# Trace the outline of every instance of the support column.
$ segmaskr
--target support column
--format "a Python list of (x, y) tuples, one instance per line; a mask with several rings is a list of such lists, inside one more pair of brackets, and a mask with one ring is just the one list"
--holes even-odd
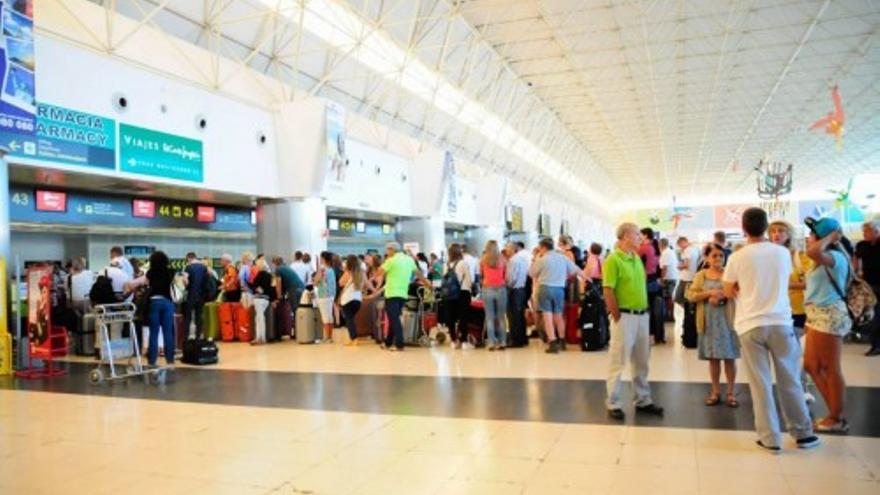
[(469, 231), (468, 236), (467, 245), (470, 252), (478, 256), (482, 253), (486, 243), (490, 240), (496, 240), (499, 244), (500, 248), (504, 248), (505, 238), (505, 225), (491, 225), (493, 226), (480, 227)]
[(418, 242), (421, 251), (427, 254), (434, 253), (443, 258), (446, 251), (445, 240), (445, 223), (443, 219), (438, 216), (437, 217), (404, 219), (398, 223), (398, 238), (401, 244), (409, 242)]
[(295, 251), (309, 252), (314, 258), (321, 252), (327, 249), (327, 216), (324, 201), (320, 198), (289, 198), (277, 200), (261, 200), (257, 210), (257, 243), (258, 251), (268, 256), (279, 255), (286, 260), (290, 259)]

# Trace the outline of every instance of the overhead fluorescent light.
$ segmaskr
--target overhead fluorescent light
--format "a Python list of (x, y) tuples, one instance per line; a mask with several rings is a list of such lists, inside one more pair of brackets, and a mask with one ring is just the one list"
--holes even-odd
[(401, 48), (383, 32), (375, 29), (350, 9), (331, 0), (311, 0), (305, 3), (305, 10), (299, 2), (280, 8), (278, 0), (258, 0), (267, 7), (296, 23), (302, 22), (303, 29), (339, 51), (343, 52), (386, 79), (396, 84), (455, 118), (501, 148), (508, 150), (538, 172), (546, 175), (577, 195), (586, 197), (597, 203), (596, 198), (601, 196), (556, 159), (538, 147), (497, 115), (450, 83), (437, 72)]

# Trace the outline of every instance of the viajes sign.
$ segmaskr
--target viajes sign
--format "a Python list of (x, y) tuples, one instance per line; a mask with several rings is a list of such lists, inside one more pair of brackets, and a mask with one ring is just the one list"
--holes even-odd
[(36, 149), (27, 150), (15, 143), (10, 144), (10, 151), (13, 156), (39, 159), (72, 165), (79, 165), (114, 170), (115, 166), (116, 132), (116, 121), (108, 118), (44, 103), (38, 103), (36, 127)]
[(119, 128), (119, 158), (121, 171), (188, 181), (203, 182), (203, 150), (201, 141), (120, 123)]

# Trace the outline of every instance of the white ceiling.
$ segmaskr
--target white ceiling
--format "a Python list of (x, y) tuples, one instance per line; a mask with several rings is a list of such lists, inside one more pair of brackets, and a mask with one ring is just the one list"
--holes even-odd
[[(332, 23), (335, 13), (313, 0), (116, 0), (107, 7), (243, 63), (308, 92), (338, 100), (349, 108), (438, 145), (451, 148), (485, 166), (524, 179), (545, 190), (578, 191), (605, 204), (668, 203), (674, 194), (681, 200), (753, 193), (755, 164), (764, 156), (795, 164), (795, 189), (803, 192), (843, 186), (852, 174), (880, 170), (880, 2), (873, 0), (735, 1), (703, 0), (660, 0), (640, 2), (621, 0), (319, 0), (344, 7), (361, 19), (364, 40), (375, 31), (466, 95), (572, 173), (538, 173), (504, 147), (461, 123), (461, 115), (437, 110), (437, 94), (419, 97), (402, 89), (393, 77), (371, 71), (369, 65), (299, 26), (296, 7), (303, 4)], [(807, 128), (832, 109), (829, 88), (838, 83), (846, 113), (844, 145), (838, 152), (833, 138)]]

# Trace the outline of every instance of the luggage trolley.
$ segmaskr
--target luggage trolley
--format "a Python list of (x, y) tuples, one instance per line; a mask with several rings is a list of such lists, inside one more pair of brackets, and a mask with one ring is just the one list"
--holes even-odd
[[(93, 385), (142, 376), (147, 383), (160, 384), (165, 383), (167, 367), (148, 369), (144, 365), (137, 338), (136, 329), (134, 322), (136, 307), (132, 302), (98, 305), (94, 307), (96, 315), (96, 326), (100, 328), (101, 350), (101, 356), (98, 365), (89, 373), (89, 380)], [(129, 330), (129, 338), (121, 337), (115, 340), (111, 338), (111, 328), (112, 324), (127, 326)], [(121, 363), (117, 362), (127, 358), (124, 372), (120, 369)], [(103, 363), (108, 365), (110, 372), (108, 377), (102, 367)]]
[(418, 333), (416, 341), (421, 347), (434, 347), (437, 345), (441, 345), (446, 342), (447, 336), (444, 332), (440, 331), (436, 325), (434, 328), (425, 328), (426, 322), (425, 315), (427, 306), (435, 315), (436, 313), (437, 297), (433, 288), (419, 286), (416, 290), (416, 294), (418, 302), (417, 319), (417, 329)]

